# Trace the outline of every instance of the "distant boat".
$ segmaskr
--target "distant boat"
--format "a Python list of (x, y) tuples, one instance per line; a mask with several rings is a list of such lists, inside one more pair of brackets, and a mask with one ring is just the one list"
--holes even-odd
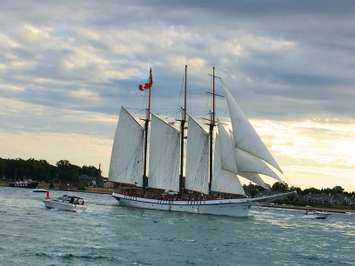
[(10, 187), (27, 188), (32, 188), (32, 189), (37, 187), (39, 183), (31, 180), (26, 180), (24, 181), (20, 181), (10, 182), (9, 185)]
[(330, 214), (325, 212), (315, 211), (306, 211), (305, 215), (303, 217), (307, 219), (326, 219)]
[(234, 98), (227, 88), (223, 88), (225, 101), (228, 107), (232, 130), (225, 126), (216, 116), (215, 70), (213, 67), (212, 82), (212, 108), (208, 122), (208, 133), (200, 123), (187, 112), (187, 67), (185, 66), (184, 104), (181, 108), (182, 112), (179, 129), (155, 114), (151, 114), (151, 94), (153, 82), (151, 69), (148, 82), (138, 88), (149, 91), (146, 117), (143, 126), (125, 107), (121, 108), (119, 119), (113, 143), (109, 175), (109, 180), (119, 183), (120, 192), (111, 195), (119, 201), (121, 206), (160, 210), (243, 217), (247, 216), (252, 202), (286, 197), (294, 192), (286, 193), (265, 197), (253, 198), (247, 198), (240, 181), (239, 176), (270, 190), (260, 175), (268, 176), (282, 183), (280, 176), (282, 170), (245, 116)]
[(49, 194), (47, 191), (46, 197), (44, 201), (45, 207), (49, 209), (54, 209), (59, 210), (76, 212), (78, 211), (82, 211), (86, 209), (85, 203), (83, 198), (71, 195), (64, 195), (60, 197), (54, 199), (50, 199)]

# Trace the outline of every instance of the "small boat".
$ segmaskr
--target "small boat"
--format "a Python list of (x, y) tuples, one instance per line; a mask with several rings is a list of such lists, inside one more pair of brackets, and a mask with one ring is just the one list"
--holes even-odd
[(329, 215), (329, 213), (317, 211), (306, 211), (305, 216), (304, 214), (303, 218), (312, 219), (326, 219)]
[(33, 189), (37, 187), (39, 183), (31, 180), (26, 180), (24, 181), (20, 181), (10, 182), (9, 185), (10, 187), (27, 188), (31, 188)]
[(49, 209), (55, 209), (59, 210), (76, 212), (78, 211), (82, 211), (86, 209), (85, 203), (83, 198), (71, 195), (64, 195), (60, 197), (53, 199), (52, 200), (49, 196), (49, 192), (46, 192), (46, 197), (44, 201), (45, 207)]
[(48, 192), (48, 190), (39, 188), (40, 189), (35, 189), (31, 192), (36, 193), (44, 193)]

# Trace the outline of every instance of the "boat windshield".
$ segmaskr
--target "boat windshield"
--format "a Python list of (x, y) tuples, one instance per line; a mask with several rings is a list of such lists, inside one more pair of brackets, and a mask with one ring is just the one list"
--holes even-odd
[(80, 205), (84, 205), (84, 200), (82, 198), (74, 196), (64, 195), (62, 196), (57, 198), (57, 200), (73, 204)]

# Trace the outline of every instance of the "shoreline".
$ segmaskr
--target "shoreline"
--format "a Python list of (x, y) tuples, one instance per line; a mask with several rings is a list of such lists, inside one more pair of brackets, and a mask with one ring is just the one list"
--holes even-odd
[(285, 204), (282, 205), (265, 203), (261, 203), (256, 205), (256, 206), (266, 208), (286, 209), (297, 210), (302, 210), (306, 211), (308, 210), (326, 212), (339, 213), (344, 213), (342, 214), (349, 213), (355, 214), (355, 210), (350, 209), (334, 208), (324, 207), (304, 206), (300, 206)]

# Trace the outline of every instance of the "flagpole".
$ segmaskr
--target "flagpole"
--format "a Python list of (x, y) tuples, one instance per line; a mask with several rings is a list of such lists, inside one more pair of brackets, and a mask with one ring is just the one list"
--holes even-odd
[(187, 113), (187, 65), (185, 65), (184, 80), (184, 102), (182, 110), (182, 115), (180, 132), (181, 136), (180, 145), (180, 167), (179, 186), (179, 191), (180, 195), (182, 194), (184, 187), (184, 146), (185, 132), (185, 128)]
[(143, 182), (143, 190), (145, 191), (148, 185), (147, 166), (147, 162), (148, 142), (148, 135), (149, 125), (151, 113), (151, 100), (152, 80), (152, 70), (150, 67), (149, 81), (151, 85), (149, 89), (148, 90), (148, 103), (147, 107), (146, 116), (144, 127), (144, 133), (145, 131), (144, 138), (144, 163)]

